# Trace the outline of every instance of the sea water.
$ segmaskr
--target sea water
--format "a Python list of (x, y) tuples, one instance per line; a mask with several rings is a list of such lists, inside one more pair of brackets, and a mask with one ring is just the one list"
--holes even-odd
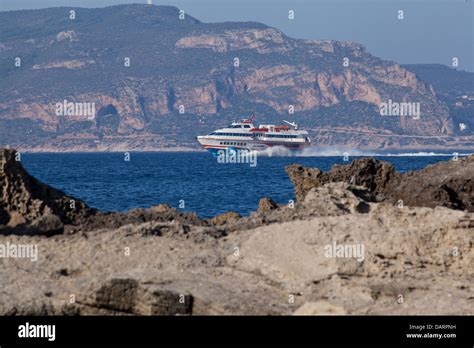
[[(62, 153), (22, 154), (22, 163), (29, 173), (45, 183), (63, 191), (67, 194), (85, 201), (88, 205), (106, 211), (125, 211), (133, 208), (148, 207), (162, 203), (187, 211), (192, 211), (205, 218), (229, 211), (234, 211), (246, 216), (257, 209), (260, 197), (268, 197), (281, 204), (287, 204), (289, 200), (295, 200), (294, 188), (285, 171), (285, 166), (297, 163), (307, 167), (317, 167), (325, 172), (334, 164), (346, 164), (359, 157), (329, 156), (307, 156), (301, 157), (259, 156), (256, 166), (251, 166), (245, 163), (220, 163), (207, 152), (156, 152), (152, 153), (132, 152), (128, 158), (122, 153)], [(378, 156), (377, 158), (389, 161), (401, 172), (421, 169), (436, 162), (452, 159), (447, 156), (427, 156)]]

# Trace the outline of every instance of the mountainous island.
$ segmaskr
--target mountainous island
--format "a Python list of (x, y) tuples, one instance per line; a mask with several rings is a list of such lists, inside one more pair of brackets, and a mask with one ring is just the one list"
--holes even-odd
[[(67, 7), (0, 12), (0, 89), (0, 146), (9, 145), (23, 151), (98, 151), (199, 149), (194, 136), (207, 133), (253, 111), (259, 123), (280, 123), (284, 119), (290, 119), (309, 131), (315, 146), (356, 149), (401, 150), (441, 149), (446, 150), (474, 149), (474, 73), (455, 70), (442, 65), (402, 65), (373, 56), (361, 45), (355, 42), (304, 40), (289, 37), (277, 29), (253, 22), (204, 23), (175, 7), (133, 4), (92, 9)], [(379, 110), (381, 103), (418, 103), (421, 117), (401, 116), (382, 116)], [(94, 105), (94, 115), (87, 117), (79, 115), (58, 114), (58, 104), (87, 103)]]

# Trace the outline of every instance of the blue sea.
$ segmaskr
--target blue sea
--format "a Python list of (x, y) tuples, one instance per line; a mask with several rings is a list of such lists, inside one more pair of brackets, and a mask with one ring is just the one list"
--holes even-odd
[[(342, 156), (328, 157), (258, 157), (257, 165), (252, 167), (248, 164), (221, 164), (207, 152), (158, 152), (148, 153), (130, 153), (130, 161), (125, 161), (124, 153), (62, 153), (22, 154), (22, 163), (29, 173), (46, 183), (84, 201), (90, 206), (106, 211), (125, 211), (133, 208), (148, 207), (162, 203), (187, 211), (193, 211), (205, 219), (227, 211), (234, 211), (246, 216), (257, 209), (260, 197), (269, 197), (279, 203), (285, 203), (294, 198), (293, 186), (284, 170), (285, 166), (296, 163), (309, 167), (317, 167), (327, 172), (333, 164), (348, 164)], [(431, 164), (451, 159), (446, 156), (380, 156), (376, 158), (390, 161), (401, 172), (421, 169)], [(350, 161), (360, 157), (350, 157)]]

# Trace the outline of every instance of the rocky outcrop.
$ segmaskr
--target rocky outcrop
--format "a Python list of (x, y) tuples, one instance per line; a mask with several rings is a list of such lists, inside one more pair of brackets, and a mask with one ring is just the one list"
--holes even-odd
[(13, 150), (0, 149), (0, 181), (2, 182), (1, 203), (0, 211), (2, 224), (8, 226), (2, 231), (19, 234), (47, 234), (62, 233), (65, 224), (77, 225), (83, 223), (88, 217), (97, 214), (96, 210), (88, 207), (85, 203), (60, 191), (42, 183), (27, 173), (22, 167), (20, 154)]
[(163, 204), (146, 209), (135, 209), (125, 213), (110, 212), (112, 213), (101, 212), (87, 206), (83, 201), (67, 195), (63, 192), (42, 183), (27, 173), (21, 164), (21, 154), (12, 149), (0, 149), (0, 180), (2, 184), (0, 211), (0, 233), (7, 234), (42, 234), (51, 235), (65, 232), (72, 233), (103, 228), (116, 228), (124, 225), (152, 221), (167, 224), (173, 222), (181, 224), (185, 230), (188, 223), (198, 226), (207, 224), (195, 214), (182, 212)]
[(298, 200), (302, 200), (312, 188), (321, 186), (331, 182), (345, 182), (366, 188), (369, 192), (364, 193), (366, 200), (379, 202), (385, 201), (402, 205), (434, 207), (443, 206), (453, 209), (465, 210), (470, 212), (474, 211), (474, 157), (472, 155), (464, 158), (442, 162), (429, 166), (422, 170), (405, 173), (398, 173), (391, 163), (370, 158), (358, 159), (347, 165), (334, 165), (329, 172), (323, 172), (316, 168), (305, 168), (296, 164), (287, 167), (286, 170), (295, 187), (295, 192)]
[(286, 167), (287, 172), (295, 187), (296, 196), (298, 200), (302, 200), (311, 188), (320, 186), (330, 182), (347, 182), (356, 185), (364, 186), (374, 194), (374, 198), (378, 195), (379, 200), (384, 199), (380, 196), (386, 192), (387, 185), (393, 180), (399, 180), (399, 176), (392, 164), (370, 158), (356, 159), (349, 165), (334, 165), (330, 172), (325, 173), (317, 168), (305, 168), (297, 164)]
[(474, 155), (459, 159), (441, 162), (418, 171), (409, 172), (402, 175), (399, 183), (393, 187), (393, 192), (391, 195), (394, 200), (400, 199), (407, 205), (432, 207), (439, 206), (445, 206), (452, 209), (465, 210), (470, 212), (474, 212)]
[[(392, 178), (416, 175), (396, 173), (388, 164), (368, 159), (348, 166), (340, 166), (329, 173), (291, 167), (290, 175), (301, 188), (297, 205), (278, 206), (269, 199), (262, 199), (260, 210), (247, 218), (231, 212), (205, 222), (193, 214), (179, 212), (166, 205), (120, 213), (103, 213), (92, 210), (83, 203), (80, 211), (62, 210), (61, 202), (68, 197), (29, 176), (14, 159), (15, 152), (4, 150), (8, 165), (3, 165), (1, 174), (3, 194), (0, 213), (6, 224), (0, 225), (0, 277), (2, 284), (0, 295), (0, 315), (241, 315), (422, 314), (472, 315), (472, 293), (474, 248), (470, 236), (474, 230), (474, 213), (443, 207), (418, 207), (377, 202), (378, 198), (390, 191)], [(472, 158), (467, 158), (454, 173), (451, 161), (427, 168), (418, 174), (420, 180), (434, 186), (436, 182), (431, 176), (444, 175), (440, 180), (460, 190), (457, 196), (468, 193), (469, 187), (459, 181), (471, 172)], [(12, 219), (30, 225), (56, 226), (61, 222), (66, 232), (45, 238), (44, 231), (23, 237), (7, 232)], [(8, 256), (7, 250), (18, 245), (38, 246), (37, 258), (30, 261)], [(344, 182), (354, 173), (360, 173), (360, 182)]]

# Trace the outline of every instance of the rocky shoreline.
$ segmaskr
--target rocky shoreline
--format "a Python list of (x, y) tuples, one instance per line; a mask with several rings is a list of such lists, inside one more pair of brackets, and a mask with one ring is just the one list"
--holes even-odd
[[(387, 162), (364, 158), (345, 166), (335, 165), (330, 172), (294, 165), (286, 168), (295, 188), (297, 200), (293, 206), (278, 206), (269, 198), (262, 198), (258, 210), (247, 218), (231, 212), (206, 220), (164, 205), (121, 213), (105, 213), (40, 182), (28, 174), (16, 159), (14, 150), (2, 149), (1, 154), (0, 178), (2, 183), (0, 211), (0, 315), (77, 315), (100, 314), (112, 315), (307, 314), (474, 314), (473, 308), (474, 156), (438, 163), (420, 171), (400, 174)], [(6, 254), (7, 248), (37, 246), (37, 260)], [(341, 250), (359, 252), (353, 255), (339, 254)]]

